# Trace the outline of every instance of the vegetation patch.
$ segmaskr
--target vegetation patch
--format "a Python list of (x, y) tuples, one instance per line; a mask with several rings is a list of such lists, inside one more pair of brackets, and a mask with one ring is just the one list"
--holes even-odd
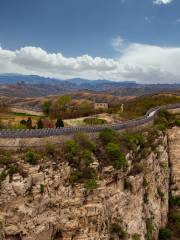
[(114, 235), (118, 237), (120, 238), (118, 239), (127, 239), (127, 233), (123, 227), (122, 222), (122, 220), (121, 219), (117, 219), (116, 222), (112, 223), (110, 227), (110, 232), (112, 236)]
[(33, 151), (31, 150), (29, 150), (26, 154), (26, 160), (28, 163), (32, 165), (36, 165), (38, 163), (39, 155)]
[(83, 120), (86, 125), (98, 125), (107, 124), (107, 121), (106, 120), (93, 117), (89, 118), (86, 118)]

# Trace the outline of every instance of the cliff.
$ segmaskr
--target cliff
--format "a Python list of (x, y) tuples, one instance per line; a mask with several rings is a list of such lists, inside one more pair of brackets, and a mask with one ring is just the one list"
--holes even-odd
[[(111, 165), (105, 166), (98, 173), (97, 188), (92, 190), (85, 188), (83, 183), (70, 184), (69, 180), (72, 168), (67, 162), (58, 157), (54, 161), (53, 156), (47, 156), (43, 155), (39, 164), (35, 165), (31, 165), (23, 161), (24, 156), (22, 152), (15, 152), (14, 157), (18, 162), (19, 171), (2, 177), (3, 168), (0, 169), (1, 175), (0, 208), (0, 239), (15, 240), (92, 240), (108, 240), (112, 239), (116, 240), (120, 239), (145, 240), (158, 239), (158, 233), (160, 228), (165, 227), (167, 221), (169, 190), (170, 171), (169, 164), (169, 150), (167, 134), (159, 133), (157, 138), (153, 140), (153, 145), (150, 144), (148, 148), (142, 152), (139, 146), (136, 150), (136, 154), (131, 151), (127, 152), (128, 167), (126, 171), (118, 170)], [(93, 160), (92, 167), (97, 170), (100, 161), (93, 155)], [(171, 146), (171, 165), (176, 154)], [(175, 136), (176, 131), (174, 129), (169, 131), (169, 135)], [(171, 138), (169, 137), (169, 144), (171, 144)]]

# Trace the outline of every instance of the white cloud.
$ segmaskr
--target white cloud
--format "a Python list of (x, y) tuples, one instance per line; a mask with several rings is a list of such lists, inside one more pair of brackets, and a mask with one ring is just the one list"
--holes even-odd
[(153, 3), (159, 5), (164, 4), (168, 4), (172, 2), (174, 0), (154, 0)]
[(108, 58), (96, 57), (94, 58), (88, 55), (84, 55), (76, 57), (67, 58), (60, 53), (48, 53), (43, 49), (35, 47), (26, 47), (13, 51), (0, 48), (0, 73), (36, 74), (41, 76), (65, 79), (76, 77), (80, 77), (90, 79), (99, 79), (122, 80), (135, 80), (139, 82), (151, 83), (160, 82), (164, 82), (168, 83), (175, 82), (180, 82), (180, 48), (164, 47), (141, 44), (133, 43), (127, 43), (120, 38), (116, 45), (119, 54), (119, 50), (118, 45), (122, 50), (122, 45), (125, 47), (118, 58)]
[(123, 48), (125, 43), (124, 39), (120, 36), (117, 37), (113, 39), (112, 40), (111, 44), (114, 49), (114, 50), (119, 51), (121, 51)]

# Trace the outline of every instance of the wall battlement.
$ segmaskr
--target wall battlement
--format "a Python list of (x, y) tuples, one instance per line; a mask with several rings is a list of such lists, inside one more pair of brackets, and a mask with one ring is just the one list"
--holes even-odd
[(99, 132), (106, 128), (110, 128), (117, 131), (136, 130), (140, 130), (152, 126), (154, 122), (154, 120), (160, 109), (165, 108), (173, 113), (180, 113), (180, 103), (176, 103), (178, 104), (174, 104), (163, 106), (157, 107), (149, 110), (146, 115), (134, 120), (131, 120), (123, 123), (109, 124), (94, 126), (72, 127), (56, 128), (42, 129), (22, 130), (18, 130), (4, 129), (0, 130), (0, 147), (16, 147), (31, 146), (42, 145), (46, 141), (52, 141), (56, 143), (65, 139), (67, 139), (72, 136), (78, 132), (85, 132), (91, 135), (95, 135)]

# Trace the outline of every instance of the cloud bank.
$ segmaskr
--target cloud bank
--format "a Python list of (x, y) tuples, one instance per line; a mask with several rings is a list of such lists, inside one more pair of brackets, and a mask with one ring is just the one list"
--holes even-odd
[(40, 48), (29, 46), (13, 51), (1, 48), (0, 49), (0, 73), (36, 74), (40, 76), (57, 78), (62, 79), (67, 79), (77, 77), (93, 79), (126, 80), (136, 80), (137, 82), (150, 83), (169, 83), (180, 82), (180, 48), (164, 47), (149, 45), (134, 43), (127, 43), (122, 51), (123, 39), (118, 37), (117, 41), (112, 41), (113, 46), (118, 52), (118, 46), (120, 49), (118, 58), (108, 58), (96, 57), (94, 58), (88, 55), (84, 55), (76, 57), (68, 58), (62, 55), (62, 53), (49, 53)]
[(167, 4), (171, 3), (173, 0), (154, 0), (153, 3), (158, 5)]

